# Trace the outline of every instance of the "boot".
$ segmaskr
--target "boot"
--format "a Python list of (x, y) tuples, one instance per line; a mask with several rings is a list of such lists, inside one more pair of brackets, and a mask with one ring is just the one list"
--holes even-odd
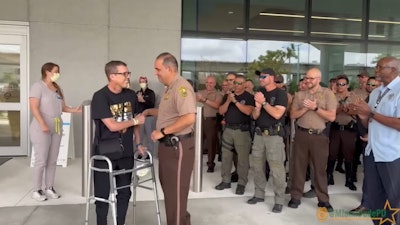
[(338, 158), (336, 166), (335, 171), (339, 171), (337, 172), (344, 174), (345, 172), (345, 171), (342, 166), (343, 164), (343, 160), (342, 158)]
[(333, 171), (334, 169), (335, 164), (335, 160), (328, 160), (327, 169), (327, 177), (328, 185), (334, 185)]
[(352, 172), (351, 176), (352, 182), (356, 182), (358, 181), (357, 179), (357, 175), (358, 163), (352, 163)]
[(352, 180), (352, 163), (350, 162), (345, 162), (346, 180), (345, 186), (349, 188), (351, 190), (356, 191), (357, 189), (357, 188), (354, 184)]

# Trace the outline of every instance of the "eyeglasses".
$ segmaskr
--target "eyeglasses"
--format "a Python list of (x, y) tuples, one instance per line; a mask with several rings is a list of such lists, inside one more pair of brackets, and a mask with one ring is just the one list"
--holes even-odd
[(372, 83), (367, 83), (368, 86), (375, 87), (377, 85)]
[(381, 70), (387, 68), (393, 68), (395, 67), (386, 66), (376, 65), (375, 68), (377, 70)]
[(121, 73), (112, 73), (118, 75), (122, 75), (126, 77), (127, 77), (131, 75), (131, 72), (125, 72)]
[(302, 79), (306, 80), (310, 80), (313, 81), (315, 79), (319, 77), (305, 77)]
[(336, 86), (341, 87), (343, 87), (347, 85), (347, 83), (338, 83), (340, 82), (336, 83)]
[(236, 85), (242, 85), (244, 83), (242, 82), (238, 82), (234, 81), (233, 84)]
[(259, 79), (264, 79), (270, 75), (261, 75), (260, 74)]

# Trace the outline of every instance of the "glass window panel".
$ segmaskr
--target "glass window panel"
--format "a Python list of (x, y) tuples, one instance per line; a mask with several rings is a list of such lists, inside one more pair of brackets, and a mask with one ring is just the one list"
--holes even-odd
[(182, 0), (182, 8), (183, 6), (182, 15), (182, 30), (190, 31), (194, 31), (196, 30), (196, 26), (197, 20), (196, 22), (197, 12), (196, 8), (197, 0)]
[(371, 0), (370, 5), (369, 35), (368, 36), (369, 39), (378, 40), (391, 40), (398, 41), (400, 37), (400, 17), (399, 13), (400, 1), (396, 0)]
[(241, 33), (245, 32), (241, 29), (236, 28), (244, 26), (244, 9), (245, 9), (243, 0), (232, 0), (228, 1), (224, 0), (198, 0), (198, 31), (206, 31), (228, 33)]
[(320, 0), (312, 1), (311, 26), (311, 36), (319, 37), (340, 38), (359, 39), (361, 38), (362, 24), (362, 0), (354, 0), (350, 1), (346, 0), (338, 0), (332, 1)]
[(18, 111), (0, 111), (0, 147), (9, 146), (20, 146), (20, 112)]
[(282, 0), (278, 1), (272, 0), (250, 0), (249, 19), (249, 33), (257, 34), (288, 35), (302, 36), (305, 35), (306, 26), (305, 13), (305, 0), (298, 0), (294, 1), (290, 0)]
[(211, 62), (215, 61), (226, 62), (246, 62), (246, 42), (242, 40), (233, 40), (217, 39), (195, 38), (182, 38), (182, 48), (181, 57), (183, 61), (192, 61)]
[(20, 88), (19, 90), (20, 84), (20, 46), (16, 45), (0, 45), (0, 102), (4, 102), (19, 103), (20, 101)]
[(320, 51), (320, 67), (322, 71), (323, 76), (323, 80), (325, 83), (331, 78), (341, 74), (345, 74), (349, 77), (350, 81), (358, 81), (356, 75), (363, 71), (367, 70), (368, 64), (368, 59), (367, 54), (362, 51), (362, 46), (358, 43), (343, 43), (321, 42), (310, 42), (314, 47)]
[(195, 85), (195, 89), (203, 89), (206, 76), (211, 75), (216, 76), (218, 85), (220, 85), (226, 73), (230, 71), (239, 72), (243, 72), (246, 67), (246, 42), (242, 40), (207, 39), (205, 38), (182, 38), (181, 47), (182, 73), (184, 77), (194, 80)]
[(369, 44), (368, 47), (368, 60), (368, 64), (367, 65), (373, 72), (375, 67), (378, 60), (386, 56), (393, 56), (397, 58), (400, 58), (400, 47), (399, 45), (385, 44)]
[[(285, 61), (283, 65), (274, 68), (277, 72), (282, 73), (286, 76), (285, 80), (298, 79), (305, 74), (306, 70), (311, 66), (319, 65), (320, 61), (320, 51), (313, 46), (306, 43), (298, 42), (280, 41), (258, 40), (248, 40), (248, 62), (250, 63), (255, 61), (259, 61), (259, 56), (266, 56), (266, 58), (271, 58), (279, 52), (282, 52), (291, 56), (292, 57), (285, 57)], [(275, 67), (273, 60), (266, 60), (266, 66), (271, 67)], [(254, 71), (251, 64), (249, 64), (250, 69), (249, 70), (250, 73)], [(252, 74), (248, 74), (248, 76), (255, 76)]]

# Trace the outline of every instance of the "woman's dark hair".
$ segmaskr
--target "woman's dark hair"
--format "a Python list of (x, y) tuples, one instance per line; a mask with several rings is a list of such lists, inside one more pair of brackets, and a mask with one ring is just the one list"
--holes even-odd
[[(60, 68), (59, 65), (56, 64), (51, 62), (48, 62), (44, 64), (41, 69), (42, 79), (43, 81), (46, 77), (46, 71), (51, 72), (55, 66), (56, 67), (57, 67), (60, 72)], [(60, 95), (61, 99), (64, 99), (64, 97), (60, 87), (56, 82), (52, 82), (56, 89), (57, 89), (57, 93)]]

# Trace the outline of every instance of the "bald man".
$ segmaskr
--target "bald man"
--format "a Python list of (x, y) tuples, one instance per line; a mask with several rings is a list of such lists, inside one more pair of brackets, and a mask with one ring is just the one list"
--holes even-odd
[(326, 123), (329, 121), (334, 121), (336, 117), (337, 102), (334, 93), (329, 89), (320, 86), (321, 76), (321, 71), (315, 67), (307, 71), (303, 81), (308, 90), (296, 92), (291, 108), (290, 115), (291, 119), (297, 119), (296, 126), (296, 134), (294, 140), (293, 163), (293, 175), (291, 185), (291, 199), (288, 204), (289, 207), (296, 208), (300, 205), (303, 192), (307, 167), (310, 161), (314, 169), (314, 175), (315, 189), (318, 199), (318, 207), (326, 208), (330, 213), (333, 209), (329, 202), (329, 198), (327, 184), (327, 175), (325, 170), (327, 165), (327, 161), (329, 153), (329, 139), (327, 134)]
[(350, 105), (357, 113), (363, 125), (368, 127), (368, 143), (365, 149), (364, 167), (365, 169), (364, 173), (369, 175), (365, 177), (366, 190), (368, 198), (368, 206), (372, 211), (386, 209), (386, 215), (378, 220), (373, 220), (374, 224), (381, 224), (381, 220), (389, 222), (383, 224), (400, 224), (400, 217), (398, 211), (400, 204), (400, 178), (398, 174), (400, 170), (400, 146), (397, 140), (400, 140), (400, 89), (399, 66), (399, 60), (393, 57), (384, 57), (378, 61), (375, 70), (375, 77), (377, 81), (381, 81), (382, 85), (371, 92), (368, 103), (362, 100), (355, 104)]

